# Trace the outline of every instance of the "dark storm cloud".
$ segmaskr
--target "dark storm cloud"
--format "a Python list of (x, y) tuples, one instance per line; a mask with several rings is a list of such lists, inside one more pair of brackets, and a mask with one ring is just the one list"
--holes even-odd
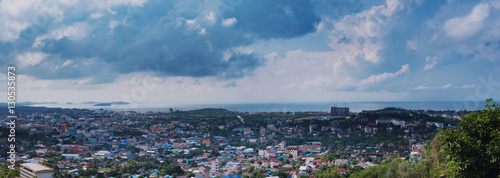
[(241, 5), (238, 5), (234, 11), (230, 11), (224, 14), (230, 17), (235, 17), (238, 21), (237, 28), (241, 28), (242, 31), (254, 34), (261, 38), (291, 38), (301, 36), (315, 30), (315, 26), (320, 20), (313, 11), (313, 8), (310, 1), (297, 0), (295, 1), (287, 0), (271, 1), (263, 0), (257, 1), (243, 1)]
[[(43, 79), (85, 78), (92, 77), (94, 83), (104, 83), (112, 81), (118, 74), (147, 71), (149, 69), (159, 69), (158, 75), (167, 76), (184, 76), (199, 77), (214, 76), (221, 79), (240, 78), (250, 74), (257, 68), (263, 64), (261, 57), (252, 52), (243, 52), (235, 49), (239, 47), (249, 45), (258, 39), (283, 38), (298, 37), (314, 31), (319, 19), (313, 12), (309, 1), (243, 1), (237, 4), (232, 4), (231, 10), (206, 7), (198, 1), (186, 1), (175, 3), (171, 1), (156, 1), (148, 2), (141, 7), (118, 6), (105, 11), (101, 11), (104, 15), (98, 19), (90, 18), (90, 14), (97, 11), (80, 12), (81, 10), (73, 12), (74, 9), (65, 9), (64, 21), (58, 22), (52, 22), (38, 36), (50, 35), (54, 31), (79, 23), (83, 23), (82, 33), (86, 33), (84, 38), (76, 39), (70, 35), (59, 38), (51, 37), (39, 40), (43, 44), (39, 47), (33, 46), (34, 37), (15, 53), (20, 55), (27, 50), (39, 50), (50, 55), (38, 64), (26, 67), (27, 74)], [(235, 22), (230, 25), (221, 25), (224, 19), (236, 18)], [(62, 66), (67, 60), (71, 60), (71, 65)], [(3, 55), (9, 52), (2, 51)]]

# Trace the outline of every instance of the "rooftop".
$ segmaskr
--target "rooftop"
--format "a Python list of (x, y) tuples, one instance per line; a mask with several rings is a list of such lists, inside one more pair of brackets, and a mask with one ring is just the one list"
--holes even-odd
[(21, 164), (21, 166), (33, 171), (35, 173), (36, 173), (53, 172), (53, 168), (51, 168), (47, 166), (37, 163), (23, 163), (25, 164)]

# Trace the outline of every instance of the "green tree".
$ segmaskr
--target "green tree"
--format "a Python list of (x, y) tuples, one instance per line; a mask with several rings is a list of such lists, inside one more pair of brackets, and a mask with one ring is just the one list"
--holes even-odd
[(184, 175), (188, 178), (193, 177), (195, 177), (195, 174), (190, 172), (188, 172)]
[(466, 177), (497, 177), (500, 173), (500, 105), (489, 98), (486, 102), (485, 110), (476, 111), (464, 116), (462, 121), (456, 130), (446, 129), (448, 130), (443, 130), (438, 134), (439, 138), (443, 143), (442, 148), (445, 153), (449, 154), (449, 161), (454, 164), (460, 175)]
[(255, 167), (252, 165), (251, 165), (247, 168), (247, 172), (252, 173), (254, 171)]

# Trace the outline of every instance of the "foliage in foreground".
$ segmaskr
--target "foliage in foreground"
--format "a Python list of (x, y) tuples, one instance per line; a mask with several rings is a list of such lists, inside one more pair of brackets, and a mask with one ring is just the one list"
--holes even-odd
[(434, 138), (432, 143), (428, 142), (424, 147), (422, 154), (424, 159), (417, 163), (412, 164), (408, 161), (402, 160), (398, 156), (394, 156), (382, 164), (370, 167), (360, 172), (352, 174), (350, 177), (417, 177), (499, 177), (500, 173), (500, 105), (489, 98), (484, 110), (473, 112), (462, 117), (463, 119), (456, 130), (447, 129), (439, 131)]

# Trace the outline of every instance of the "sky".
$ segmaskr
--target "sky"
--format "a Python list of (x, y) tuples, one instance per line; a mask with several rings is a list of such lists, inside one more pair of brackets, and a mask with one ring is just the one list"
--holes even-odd
[[(487, 98), (500, 98), (500, 0), (467, 1), (463, 0), (290, 0), (117, 0), (23, 0), (1, 0), (0, 6), (0, 82), (7, 86), (7, 66), (16, 65), (17, 85), (17, 101), (72, 103), (122, 101), (137, 103), (200, 104), (247, 103), (402, 101), (457, 101), (472, 102), (483, 101)], [(0, 87), (0, 91), (5, 92), (8, 87)]]

